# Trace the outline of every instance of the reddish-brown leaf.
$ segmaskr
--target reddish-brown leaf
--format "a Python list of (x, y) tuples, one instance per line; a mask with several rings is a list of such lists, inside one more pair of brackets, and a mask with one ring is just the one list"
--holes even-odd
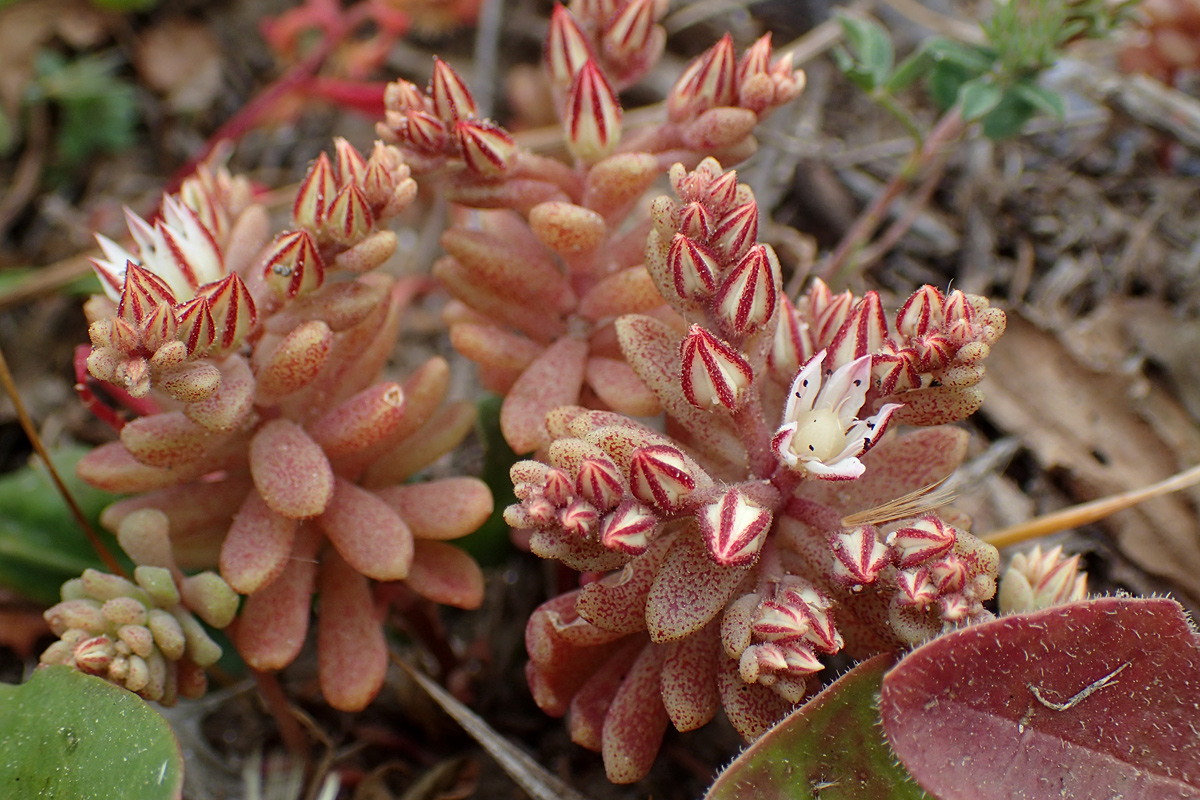
[(1004, 618), (944, 635), (910, 654), (883, 681), (881, 707), (884, 729), (894, 750), (917, 781), (942, 800), (1003, 798), (1086, 797), (1200, 798), (1200, 734), (1196, 729), (1200, 702), (1200, 640), (1177, 603), (1169, 599), (1102, 598)]

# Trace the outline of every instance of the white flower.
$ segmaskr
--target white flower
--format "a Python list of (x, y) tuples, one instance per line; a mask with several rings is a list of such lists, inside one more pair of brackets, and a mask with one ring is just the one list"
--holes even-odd
[(859, 478), (866, 469), (858, 457), (877, 442), (899, 404), (886, 404), (874, 415), (865, 419), (857, 419), (870, 387), (871, 355), (865, 355), (837, 369), (823, 381), (821, 369), (827, 352), (823, 349), (801, 368), (792, 384), (782, 425), (771, 442), (775, 452), (792, 470), (827, 480), (844, 480)]
[(127, 263), (132, 262), (151, 271), (165, 282), (179, 303), (195, 297), (199, 288), (222, 279), (226, 274), (222, 253), (213, 235), (190, 207), (169, 195), (164, 197), (161, 217), (153, 225), (126, 208), (126, 215), (129, 229), (137, 245), (137, 255), (132, 254), (107, 237), (95, 235), (106, 257), (92, 262), (106, 294), (115, 301), (119, 301), (124, 285), (124, 275)]

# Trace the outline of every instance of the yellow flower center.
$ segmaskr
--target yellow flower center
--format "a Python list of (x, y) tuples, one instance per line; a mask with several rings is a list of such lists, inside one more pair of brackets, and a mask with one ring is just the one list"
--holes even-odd
[(821, 409), (810, 412), (798, 420), (798, 426), (790, 445), (791, 450), (798, 458), (825, 461), (840, 452), (846, 446), (846, 435), (838, 416), (830, 409)]

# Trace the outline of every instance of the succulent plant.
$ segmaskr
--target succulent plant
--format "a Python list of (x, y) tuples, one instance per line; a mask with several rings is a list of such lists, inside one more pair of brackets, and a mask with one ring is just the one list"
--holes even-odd
[(106, 258), (95, 263), (110, 297), (90, 302), (93, 345), (87, 364), (91, 376), (139, 399), (141, 415), (120, 427), (120, 440), (98, 448), (78, 465), (80, 475), (97, 487), (135, 495), (106, 509), (102, 522), (120, 530), (151, 508), (167, 516), (176, 558), (185, 569), (217, 567), (232, 589), (247, 596), (232, 634), (245, 661), (260, 670), (281, 669), (295, 658), (304, 644), (313, 594), (320, 597), (317, 632), (321, 687), (332, 706), (361, 709), (378, 693), (388, 662), (371, 582), (400, 582), (434, 601), (472, 608), (482, 600), (482, 571), (463, 551), (444, 542), (473, 531), (491, 512), (491, 493), (481, 481), (464, 477), (403, 485), (470, 432), (474, 409), (464, 402), (443, 406), (449, 382), (449, 365), (435, 357), (402, 383), (378, 380), (398, 337), (401, 315), (417, 284), (374, 271), (396, 250), (396, 235), (378, 227), (410, 204), (417, 189), (398, 150), (378, 142), (368, 158), (339, 138), (332, 159), (321, 154), (296, 193), (292, 228), (267, 241), (265, 212), (249, 201), (244, 182), (209, 167), (165, 203), (154, 226), (130, 214), (136, 254), (101, 239)]

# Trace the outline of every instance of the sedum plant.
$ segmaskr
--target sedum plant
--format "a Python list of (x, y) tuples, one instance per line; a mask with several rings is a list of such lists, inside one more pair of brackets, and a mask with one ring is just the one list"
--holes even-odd
[[(762, 733), (816, 685), (824, 654), (864, 655), (911, 645), (956, 625), (990, 618), (982, 603), (996, 592), (997, 552), (965, 531), (966, 521), (935, 515), (919, 494), (954, 471), (965, 454), (965, 433), (946, 426), (979, 408), (983, 359), (1004, 329), (1004, 315), (982, 298), (923, 286), (890, 318), (877, 292), (836, 294), (819, 281), (795, 301), (782, 294), (782, 268), (771, 246), (758, 240), (758, 208), (751, 189), (720, 164), (754, 152), (753, 128), (761, 118), (802, 91), (803, 79), (786, 57), (772, 63), (768, 37), (737, 59), (728, 36), (690, 64), (667, 97), (667, 121), (624, 136), (615, 91), (641, 69), (613, 59), (615, 29), (638, 22), (628, 35), (652, 56), (658, 4), (634, 2), (555, 8), (545, 64), (557, 89), (571, 165), (526, 152), (493, 122), (479, 119), (468, 89), (446, 64), (437, 62), (428, 92), (402, 81), (388, 86), (388, 119), (378, 127), (425, 176), (444, 175), (449, 199), (468, 208), (441, 239), (448, 254), (433, 271), (455, 299), (445, 314), (458, 351), (480, 364), (483, 384), (505, 394), (500, 427), (514, 451), (536, 455), (511, 470), (518, 502), (504, 516), (535, 553), (585, 573), (582, 587), (544, 603), (527, 624), (528, 678), (538, 704), (551, 715), (569, 714), (572, 739), (602, 753), (610, 780), (634, 782), (649, 770), (668, 724), (685, 731), (705, 725), (720, 708), (749, 740)], [(645, 202), (644, 195), (664, 173), (674, 193)], [(887, 439), (888, 428), (901, 423), (927, 428)], [(634, 419), (662, 415), (661, 428)]]
[(398, 150), (379, 142), (367, 158), (339, 138), (333, 160), (323, 154), (312, 165), (294, 200), (291, 229), (269, 238), (266, 214), (252, 202), (247, 183), (222, 169), (206, 166), (164, 202), (153, 223), (129, 213), (133, 251), (100, 237), (105, 257), (94, 262), (107, 294), (88, 301), (92, 346), (85, 365), (90, 378), (104, 383), (137, 418), (109, 414), (121, 438), (90, 453), (78, 466), (79, 475), (95, 486), (132, 496), (107, 508), (101, 522), (132, 542), (168, 526), (175, 558), (183, 569), (218, 568), (222, 580), (245, 597), (231, 635), (246, 663), (258, 670), (278, 670), (294, 660), (305, 641), (313, 595), (318, 597), (317, 641), (321, 690), (333, 707), (360, 710), (380, 691), (388, 661), (372, 583), (399, 583), (436, 602), (472, 608), (482, 600), (482, 572), (468, 555), (446, 542), (474, 530), (491, 512), (491, 491), (470, 477), (404, 485), (408, 479), (454, 447), (471, 430), (473, 409), (464, 403), (443, 406), (449, 379), (447, 362), (433, 358), (401, 384), (379, 376), (396, 343), (402, 312), (416, 285), (377, 271), (396, 249), (396, 236), (380, 227), (410, 205), (417, 188)]

